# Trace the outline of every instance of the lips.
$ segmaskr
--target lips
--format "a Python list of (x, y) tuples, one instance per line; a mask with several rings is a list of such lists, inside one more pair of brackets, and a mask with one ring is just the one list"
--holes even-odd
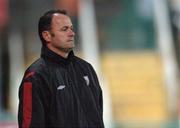
[(70, 42), (74, 41), (75, 40), (71, 39), (69, 40), (67, 41)]

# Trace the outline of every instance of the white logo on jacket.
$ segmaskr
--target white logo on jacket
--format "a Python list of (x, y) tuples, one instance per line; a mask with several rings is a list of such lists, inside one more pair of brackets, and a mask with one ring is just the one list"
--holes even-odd
[(83, 76), (84, 80), (85, 79), (87, 86), (89, 86), (89, 81), (90, 83), (88, 76)]
[(67, 86), (63, 85), (59, 85), (57, 88), (57, 90), (61, 90), (65, 88)]

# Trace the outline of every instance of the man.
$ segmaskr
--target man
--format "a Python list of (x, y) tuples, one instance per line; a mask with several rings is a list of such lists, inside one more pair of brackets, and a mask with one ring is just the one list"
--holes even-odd
[(26, 71), (19, 89), (19, 104), (18, 119), (19, 127), (26, 128), (32, 127), (39, 128), (45, 127), (54, 128), (54, 127), (61, 128), (102, 128), (104, 127), (102, 115), (103, 113), (102, 106), (102, 92), (95, 72), (90, 64), (83, 60), (75, 56), (72, 50), (74, 47), (74, 38), (75, 34), (73, 31), (73, 26), (70, 18), (66, 13), (66, 11), (60, 10), (51, 10), (46, 13), (40, 18), (38, 27), (39, 31), (39, 35), (42, 42), (41, 58), (34, 62)]

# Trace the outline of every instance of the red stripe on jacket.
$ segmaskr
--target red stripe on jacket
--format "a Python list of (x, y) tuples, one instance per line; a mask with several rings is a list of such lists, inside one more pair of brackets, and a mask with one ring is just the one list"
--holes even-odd
[(29, 128), (30, 126), (30, 124), (32, 116), (32, 83), (30, 82), (25, 82), (23, 86), (23, 118), (22, 127), (25, 128)]
[(25, 79), (29, 77), (34, 75), (35, 73), (33, 70), (32, 72), (28, 72), (25, 76)]

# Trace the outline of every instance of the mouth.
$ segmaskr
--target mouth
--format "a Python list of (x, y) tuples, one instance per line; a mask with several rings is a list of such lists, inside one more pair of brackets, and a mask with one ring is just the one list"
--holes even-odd
[(73, 42), (75, 40), (72, 39), (70, 40), (67, 41), (69, 42)]

